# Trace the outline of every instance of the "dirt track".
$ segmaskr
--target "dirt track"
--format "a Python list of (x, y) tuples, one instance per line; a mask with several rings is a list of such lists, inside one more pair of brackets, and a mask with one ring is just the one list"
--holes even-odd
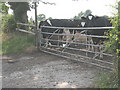
[[(81, 63), (76, 61), (72, 61), (64, 58), (59, 57), (44, 53), (39, 51), (38, 53), (37, 51), (35, 52), (30, 54), (24, 53), (22, 54), (6, 55), (16, 61), (13, 63), (8, 63), (8, 60), (3, 59), (2, 66), (3, 70), (2, 74), (3, 72), (3, 88), (90, 88), (94, 87), (94, 82), (95, 82), (97, 78), (95, 77), (100, 71), (101, 73), (100, 69), (97, 68), (87, 64)], [(4, 57), (6, 57), (5, 55)]]

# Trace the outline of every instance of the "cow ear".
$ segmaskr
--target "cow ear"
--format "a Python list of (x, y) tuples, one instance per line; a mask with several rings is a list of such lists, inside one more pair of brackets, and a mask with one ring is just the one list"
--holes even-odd
[(45, 21), (41, 21), (40, 24), (42, 25), (44, 22)]
[(39, 29), (40, 27), (41, 25), (42, 27), (43, 22), (42, 20), (39, 24)]
[(93, 19), (93, 16), (88, 16), (88, 19), (91, 20)]

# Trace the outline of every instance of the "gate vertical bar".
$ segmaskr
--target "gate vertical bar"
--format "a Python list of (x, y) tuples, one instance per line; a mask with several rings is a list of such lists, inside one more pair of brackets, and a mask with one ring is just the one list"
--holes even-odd
[[(86, 35), (86, 43), (87, 45), (88, 39), (88, 38)], [(86, 50), (88, 50), (88, 46), (86, 45)], [(86, 51), (86, 56), (88, 56), (88, 53)], [(87, 31), (86, 34), (87, 35)]]
[(39, 38), (40, 42), (39, 40), (40, 44), (40, 49), (42, 45), (42, 30), (41, 32), (42, 28), (40, 28), (39, 31)]

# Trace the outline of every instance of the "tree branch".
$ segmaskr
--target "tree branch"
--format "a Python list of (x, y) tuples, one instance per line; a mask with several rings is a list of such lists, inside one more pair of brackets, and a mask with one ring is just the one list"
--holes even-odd
[(45, 4), (56, 5), (55, 3), (45, 2), (41, 0), (39, 1)]

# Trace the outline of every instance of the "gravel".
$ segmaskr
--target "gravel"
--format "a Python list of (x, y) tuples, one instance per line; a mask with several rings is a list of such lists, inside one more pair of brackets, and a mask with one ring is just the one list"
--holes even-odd
[(74, 61), (56, 56), (55, 56), (41, 52), (39, 51), (40, 52), (35, 52), (31, 54), (24, 53), (22, 54), (6, 55), (16, 61), (13, 63), (8, 63), (7, 60), (3, 60), (2, 64), (3, 66), (2, 74), (3, 72), (2, 81), (2, 87), (5, 88), (93, 88), (96, 80), (97, 80), (96, 73), (97, 75), (100, 71), (101, 73), (100, 69), (90, 65), (75, 61)]

